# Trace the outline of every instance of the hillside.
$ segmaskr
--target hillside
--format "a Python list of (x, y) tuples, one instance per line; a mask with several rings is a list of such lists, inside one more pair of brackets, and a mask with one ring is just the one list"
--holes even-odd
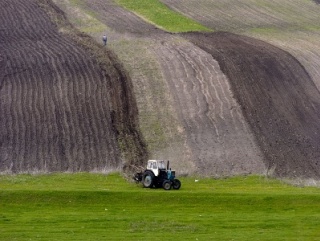
[[(171, 8), (195, 19), (213, 29), (228, 31), (244, 34), (250, 31), (259, 39), (264, 32), (264, 40), (273, 43), (281, 43), (276, 45), (286, 50), (301, 48), (288, 54), (279, 48), (251, 39), (243, 42), (241, 35), (235, 42), (234, 52), (217, 50), (220, 56), (214, 55), (209, 49), (219, 48), (215, 42), (203, 41), (207, 47), (193, 45), (182, 36), (169, 34), (149, 25), (143, 20), (110, 1), (97, 1), (86, 1), (80, 8), (88, 13), (94, 12), (96, 18), (107, 30), (112, 41), (110, 46), (119, 56), (132, 76), (140, 114), (140, 125), (148, 144), (151, 155), (155, 158), (170, 158), (176, 163), (187, 166), (185, 171), (196, 171), (210, 175), (227, 175), (241, 173), (265, 173), (288, 176), (318, 176), (317, 162), (319, 158), (317, 147), (318, 134), (318, 91), (316, 91), (318, 62), (311, 61), (303, 66), (299, 65), (310, 58), (318, 60), (317, 52), (316, 29), (318, 18), (316, 5), (309, 1), (303, 7), (295, 1), (282, 1), (268, 5), (265, 0), (258, 6), (252, 1), (240, 1), (232, 7), (222, 1), (215, 5), (206, 1), (197, 2), (163, 1)], [(240, 71), (235, 69), (233, 73), (228, 72), (227, 64), (220, 61), (230, 58), (248, 59), (246, 50), (252, 46), (257, 51), (252, 61), (259, 60), (260, 55), (265, 56), (257, 66), (242, 65)], [(255, 83), (256, 76), (266, 83), (270, 80), (278, 85), (261, 92), (250, 91), (251, 99), (239, 98), (247, 95), (246, 85), (236, 87), (238, 79), (251, 79), (249, 84)], [(302, 13), (299, 19), (290, 24), (297, 29), (296, 35), (302, 37), (300, 29), (304, 26), (303, 30), (310, 29), (308, 45), (288, 44), (293, 27), (288, 28), (287, 32), (281, 31), (295, 17), (300, 8)], [(246, 109), (246, 101), (259, 100), (262, 92), (267, 98), (249, 105), (253, 108)], [(266, 71), (265, 65), (277, 66), (281, 63), (276, 73)], [(191, 42), (198, 44), (204, 36), (193, 34)], [(229, 36), (213, 36), (220, 44), (228, 40)], [(221, 21), (212, 20), (220, 10)], [(283, 11), (274, 12), (270, 18), (271, 9), (279, 8)], [(283, 75), (288, 82), (284, 86), (277, 81), (283, 81)], [(283, 105), (289, 108), (287, 112), (281, 113)], [(264, 109), (258, 113), (251, 113), (252, 110), (261, 110), (263, 105)], [(269, 25), (275, 30), (265, 31)], [(93, 36), (97, 36), (98, 32), (88, 32)], [(316, 51), (303, 51), (307, 48), (311, 48)], [(306, 118), (301, 120), (301, 111)], [(287, 100), (279, 96), (290, 96)], [(235, 14), (233, 19), (228, 18), (231, 14)], [(277, 39), (282, 33), (285, 38)], [(270, 92), (273, 99), (269, 104)], [(309, 112), (304, 106), (312, 107)], [(243, 51), (236, 50), (242, 45)], [(283, 12), (288, 7), (285, 17)], [(268, 13), (261, 16), (261, 11)], [(245, 14), (250, 10), (252, 15)], [(128, 31), (121, 26), (127, 26)], [(262, 49), (257, 49), (262, 43)], [(299, 57), (298, 61), (293, 57)]]
[[(49, 30), (51, 38), (47, 41), (30, 38), (31, 53), (39, 51), (39, 44), (44, 45), (41, 55), (45, 63), (52, 67), (39, 78), (33, 76), (25, 82), (31, 85), (29, 93), (20, 78), (15, 81), (13, 75), (7, 81), (9, 87), (1, 88), (2, 93), (22, 93), (26, 95), (1, 95), (6, 102), (1, 108), (3, 132), (0, 153), (7, 169), (13, 163), (26, 163), (31, 159), (33, 164), (20, 166), (21, 170), (34, 168), (44, 169), (44, 164), (37, 165), (37, 160), (60, 163), (61, 170), (90, 170), (102, 168), (84, 163), (95, 163), (104, 160), (102, 167), (108, 169), (132, 163), (141, 164), (149, 153), (149, 158), (170, 159), (180, 173), (198, 173), (202, 175), (219, 176), (254, 173), (280, 176), (320, 178), (319, 160), (320, 102), (319, 94), (320, 78), (319, 68), (320, 58), (318, 5), (314, 1), (282, 0), (277, 2), (241, 0), (232, 6), (225, 1), (161, 1), (169, 7), (217, 31), (213, 33), (169, 33), (152, 24), (145, 19), (121, 7), (111, 0), (53, 0), (74, 26), (95, 39), (95, 43), (79, 32), (75, 34), (54, 18), (64, 14), (50, 5), (50, 1), (38, 0), (57, 26), (40, 26), (50, 21), (42, 9), (37, 8), (35, 1), (29, 0), (31, 13), (36, 10), (39, 21), (32, 15), (28, 18), (41, 22), (28, 25), (29, 29), (18, 28), (19, 31), (38, 33), (40, 37)], [(78, 53), (73, 61), (60, 60), (53, 62), (51, 56), (61, 49), (60, 53)], [(46, 81), (54, 81), (49, 92), (33, 91), (41, 86), (45, 89), (49, 85), (41, 83), (49, 73), (56, 73)], [(101, 46), (101, 35), (108, 33), (109, 41), (107, 49)], [(37, 61), (35, 70), (27, 67), (27, 72), (44, 73)], [(27, 14), (21, 7), (16, 9), (11, 16)], [(4, 5), (23, 6), (23, 2), (16, 0)], [(50, 138), (43, 138), (42, 133), (49, 133), (47, 126), (53, 131)], [(21, 63), (40, 57), (23, 57)], [(11, 49), (20, 49), (21, 45), (17, 43)], [(14, 29), (8, 21), (6, 29)], [(13, 44), (6, 40), (2, 46)], [(45, 95), (53, 100), (43, 101)], [(6, 51), (6, 56), (15, 56), (10, 52)], [(81, 99), (79, 93), (87, 93)], [(63, 51), (64, 42), (68, 43)], [(142, 140), (146, 141), (146, 150)]]
[[(39, 1), (40, 7), (36, 1), (30, 0), (7, 0), (0, 3), (1, 32), (0, 47), (1, 65), (0, 94), (1, 98), (0, 109), (0, 171), (5, 172), (90, 171), (101, 171), (120, 168), (129, 160), (133, 162), (144, 158), (145, 151), (140, 139), (139, 133), (135, 127), (137, 110), (134, 99), (131, 95), (131, 85), (130, 80), (113, 54), (106, 50), (99, 56), (100, 47), (89, 38), (80, 34), (73, 30), (66, 20), (63, 13), (48, 1)], [(54, 19), (56, 23), (50, 22)]]
[(213, 56), (219, 63), (223, 72), (228, 76), (235, 97), (238, 101), (261, 150), (263, 150), (268, 169), (273, 169), (278, 176), (302, 176), (315, 177), (319, 176), (318, 162), (320, 154), (320, 150), (318, 144), (320, 140), (319, 132), (320, 128), (319, 122), (320, 118), (320, 94), (311, 78), (300, 63), (288, 53), (264, 42), (233, 34), (220, 32), (212, 34), (186, 34), (187, 38)]
[(320, 89), (320, 73), (319, 69), (320, 53), (320, 16), (319, 18), (320, 5), (311, 0), (288, 0), (272, 1), (262, 0), (258, 1), (248, 0), (242, 0), (236, 1), (231, 4), (224, 0), (218, 0), (213, 2), (209, 0), (202, 0), (198, 1), (194, 0), (187, 1), (169, 0), (161, 0), (171, 8), (181, 13), (198, 21), (206, 26), (218, 31), (225, 31), (248, 36), (260, 39), (287, 51), (299, 60), (304, 66), (315, 83), (318, 89)]

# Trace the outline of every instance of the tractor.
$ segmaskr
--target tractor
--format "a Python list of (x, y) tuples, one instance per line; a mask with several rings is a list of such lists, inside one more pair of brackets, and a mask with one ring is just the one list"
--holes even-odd
[(175, 179), (175, 171), (171, 171), (171, 168), (169, 168), (169, 161), (167, 161), (167, 166), (164, 160), (149, 160), (147, 164), (147, 168), (143, 171), (135, 174), (134, 176), (134, 180), (138, 183), (142, 182), (143, 186), (146, 188), (158, 187), (162, 187), (166, 190), (170, 190), (171, 188), (175, 189), (179, 189), (181, 186), (181, 182), (177, 179)]

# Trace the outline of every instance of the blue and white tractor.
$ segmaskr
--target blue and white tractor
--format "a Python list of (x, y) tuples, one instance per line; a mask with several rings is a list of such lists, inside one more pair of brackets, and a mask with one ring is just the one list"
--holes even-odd
[(181, 182), (177, 179), (175, 177), (175, 171), (172, 171), (169, 167), (169, 161), (159, 160), (149, 160), (147, 164), (147, 168), (143, 171), (135, 174), (134, 179), (137, 183), (141, 182), (145, 188), (159, 187), (163, 187), (165, 190), (176, 189), (180, 189), (181, 185)]

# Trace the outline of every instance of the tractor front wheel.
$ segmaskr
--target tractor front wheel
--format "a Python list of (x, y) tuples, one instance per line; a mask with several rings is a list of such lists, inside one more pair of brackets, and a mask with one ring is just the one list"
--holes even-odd
[(144, 187), (147, 188), (151, 188), (153, 185), (155, 176), (154, 176), (153, 172), (149, 171), (146, 171), (143, 175), (142, 182)]
[(171, 181), (165, 180), (163, 183), (163, 188), (166, 190), (170, 190), (172, 186)]
[(173, 189), (180, 189), (181, 185), (181, 183), (178, 179), (174, 179), (173, 184)]

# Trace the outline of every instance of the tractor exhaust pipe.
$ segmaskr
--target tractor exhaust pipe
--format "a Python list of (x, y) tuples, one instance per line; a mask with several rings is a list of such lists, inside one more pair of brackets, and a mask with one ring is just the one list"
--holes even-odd
[(167, 160), (167, 170), (169, 170), (169, 160)]

